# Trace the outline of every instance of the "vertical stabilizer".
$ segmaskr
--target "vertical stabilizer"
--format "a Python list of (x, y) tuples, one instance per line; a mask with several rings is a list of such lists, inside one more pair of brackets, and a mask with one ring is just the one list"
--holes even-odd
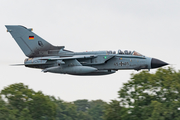
[(63, 47), (56, 47), (52, 45), (34, 33), (33, 34), (32, 29), (28, 29), (25, 27), (18, 25), (5, 25), (7, 29), (7, 32), (11, 32), (10, 33), (17, 43), (21, 49), (27, 57), (38, 57), (46, 55), (47, 56), (50, 50), (51, 51), (56, 51), (56, 50), (58, 51), (63, 48), (65, 47), (61, 46)]

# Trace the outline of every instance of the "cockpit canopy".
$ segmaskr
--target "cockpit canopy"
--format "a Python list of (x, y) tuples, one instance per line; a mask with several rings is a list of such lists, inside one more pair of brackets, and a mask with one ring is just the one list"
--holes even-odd
[(118, 50), (118, 54), (122, 54), (131, 55), (133, 53), (131, 51), (125, 50), (124, 52), (120, 50)]
[[(135, 51), (130, 51), (126, 50), (122, 51), (123, 50), (118, 50), (118, 53), (117, 54), (132, 55), (139, 56), (144, 56), (139, 53)], [(116, 54), (116, 51), (107, 51), (107, 54)]]
[(107, 51), (107, 54), (116, 54), (116, 51)]
[(135, 51), (131, 51), (125, 50), (124, 52), (120, 50), (118, 50), (118, 54), (133, 55), (138, 56), (144, 56), (139, 53)]
[(135, 51), (134, 50), (132, 55), (139, 56), (144, 56), (139, 53)]

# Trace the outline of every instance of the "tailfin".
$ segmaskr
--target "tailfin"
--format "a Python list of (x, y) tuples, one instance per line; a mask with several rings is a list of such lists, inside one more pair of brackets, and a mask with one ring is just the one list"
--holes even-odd
[(10, 33), (17, 43), (21, 49), (27, 57), (40, 57), (45, 56), (58, 55), (59, 50), (64, 48), (64, 46), (57, 46), (57, 47), (52, 45), (34, 33), (33, 34), (32, 29), (28, 29), (25, 27), (18, 25), (5, 25), (7, 29), (7, 32), (11, 32)]

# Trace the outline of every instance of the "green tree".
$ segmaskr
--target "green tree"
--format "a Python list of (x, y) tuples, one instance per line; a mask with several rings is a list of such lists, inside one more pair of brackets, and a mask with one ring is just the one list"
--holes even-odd
[(86, 120), (102, 120), (103, 118), (105, 107), (105, 106), (107, 103), (101, 100), (95, 100), (89, 101), (85, 99), (81, 99), (83, 100), (78, 100), (74, 101), (74, 103), (77, 107), (78, 115), (78, 119), (82, 119), (82, 120), (86, 118)]
[(160, 68), (153, 74), (148, 73), (150, 72), (144, 71), (143, 71), (138, 74), (132, 74), (131, 80), (130, 80), (126, 83), (125, 83), (120, 91), (118, 91), (120, 100), (120, 106), (125, 107), (128, 109), (127, 114), (128, 114), (126, 118), (128, 119), (135, 120), (179, 120), (180, 118), (180, 111), (178, 110), (180, 107), (180, 71), (176, 72), (173, 68), (170, 68), (166, 69)]
[(90, 106), (88, 110), (88, 114), (92, 117), (93, 120), (103, 120), (104, 110), (105, 110), (105, 106), (107, 103), (101, 100), (94, 100), (89, 102), (89, 106)]
[(78, 100), (74, 101), (74, 103), (77, 107), (77, 111), (81, 111), (86, 112), (89, 108), (90, 107), (89, 102), (87, 99), (81, 99), (83, 100)]
[(33, 120), (29, 110), (26, 108), (24, 108), (20, 113), (20, 114), (19, 118), (16, 119), (20, 120)]
[(127, 108), (120, 106), (120, 101), (116, 100), (112, 100), (110, 103), (105, 106), (104, 117), (105, 120), (126, 120), (128, 114), (127, 113)]
[(50, 97), (45, 95), (40, 91), (36, 92), (31, 89), (27, 88), (29, 87), (27, 86), (22, 83), (16, 83), (4, 88), (1, 92), (1, 96), (5, 97), (7, 100), (8, 105), (7, 106), (7, 112), (11, 112), (12, 115), (15, 115), (15, 118), (21, 120), (29, 120), (34, 119), (38, 120), (45, 119), (51, 119), (51, 120), (55, 119), (56, 111), (56, 107), (54, 103), (54, 102), (51, 101)]
[(89, 112), (78, 111), (78, 120), (93, 120), (92, 116), (87, 113)]
[(56, 120), (78, 120), (78, 114), (76, 109), (78, 109), (75, 107), (77, 106), (70, 102), (65, 102), (59, 98), (57, 99), (54, 98), (54, 101), (57, 107), (56, 112)]
[(16, 120), (15, 115), (15, 113), (18, 111), (16, 110), (10, 110), (8, 107), (8, 105), (1, 97), (0, 95), (0, 120)]

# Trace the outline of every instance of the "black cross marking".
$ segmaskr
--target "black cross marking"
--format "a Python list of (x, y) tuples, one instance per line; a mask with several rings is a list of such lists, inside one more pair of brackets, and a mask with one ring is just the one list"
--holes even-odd
[(123, 66), (123, 62), (118, 63), (122, 66)]

